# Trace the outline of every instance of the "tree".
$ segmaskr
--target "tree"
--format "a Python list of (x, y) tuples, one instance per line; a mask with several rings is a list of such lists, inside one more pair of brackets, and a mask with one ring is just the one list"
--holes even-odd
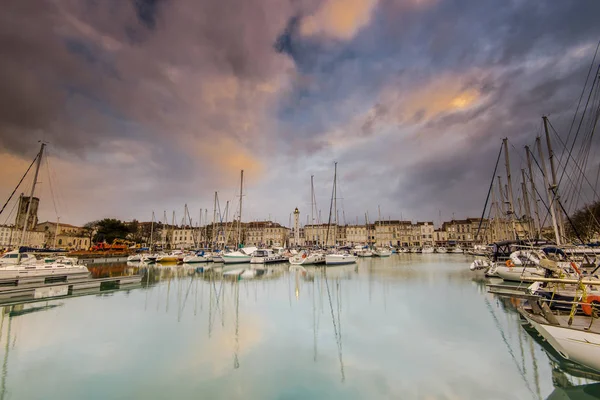
[(95, 233), (93, 237), (93, 242), (103, 242), (112, 243), (116, 239), (126, 239), (130, 231), (129, 227), (120, 220), (107, 218), (102, 220), (94, 222), (96, 228)]
[(570, 218), (572, 223), (572, 226), (567, 220), (566, 227), (566, 234), (572, 241), (579, 241), (578, 235), (584, 242), (588, 242), (600, 233), (600, 227), (599, 223), (600, 219), (600, 201), (597, 201), (589, 205), (586, 205), (573, 213)]

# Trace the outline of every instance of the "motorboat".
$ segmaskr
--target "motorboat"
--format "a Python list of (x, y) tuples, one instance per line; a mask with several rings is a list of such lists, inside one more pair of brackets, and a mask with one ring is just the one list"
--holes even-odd
[(168, 263), (176, 263), (182, 261), (183, 261), (184, 255), (182, 251), (173, 251), (171, 252), (157, 255), (156, 262), (163, 264)]
[(226, 264), (230, 264), (249, 263), (252, 257), (252, 253), (258, 249), (255, 247), (247, 247), (245, 248), (241, 248), (237, 251), (230, 252), (222, 255), (223, 261)]
[(440, 254), (446, 253), (448, 252), (446, 248), (442, 246), (435, 248), (435, 252), (438, 253), (442, 253)]
[(351, 264), (356, 263), (357, 257), (351, 254), (347, 253), (334, 253), (325, 255), (325, 264), (329, 266), (330, 265), (340, 265)]
[(423, 245), (421, 249), (421, 253), (426, 254), (434, 253), (434, 248), (432, 246), (428, 245)]
[(464, 251), (459, 245), (448, 250), (448, 253), (459, 254), (463, 254), (464, 252)]
[(143, 258), (143, 255), (139, 253), (138, 254), (134, 254), (127, 257), (127, 262), (141, 262)]
[(325, 264), (325, 255), (321, 253), (315, 252), (311, 253), (305, 252), (300, 253), (293, 256), (288, 259), (289, 263), (293, 265), (314, 265)]
[[(0, 268), (6, 266), (15, 265), (19, 264), (19, 250), (14, 250), (4, 254), (0, 259)], [(22, 264), (33, 263), (37, 262), (37, 258), (33, 254), (25, 252), (21, 253), (20, 263)]]
[(280, 254), (275, 254), (272, 250), (266, 249), (260, 249), (253, 252), (250, 261), (251, 264), (266, 264), (286, 262), (287, 258)]
[(387, 257), (391, 256), (392, 252), (390, 249), (380, 248), (378, 248), (373, 251), (373, 255), (377, 257)]
[(204, 251), (200, 251), (190, 254), (186, 255), (183, 259), (183, 263), (205, 263), (210, 261), (209, 255), (205, 254)]

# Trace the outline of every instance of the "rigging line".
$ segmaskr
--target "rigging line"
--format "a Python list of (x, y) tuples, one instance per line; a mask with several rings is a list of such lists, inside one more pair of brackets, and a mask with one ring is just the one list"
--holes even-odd
[[(599, 40), (595, 50), (594, 55), (589, 67), (587, 76), (579, 98), (578, 104), (574, 113), (572, 122), (571, 123), (566, 141), (568, 143), (570, 137), (572, 132), (573, 127), (575, 123), (578, 112), (586, 90), (588, 81), (590, 76), (593, 69), (600, 45), (600, 40)], [(561, 160), (564, 153), (563, 149), (563, 151), (560, 158)]]
[(485, 216), (485, 211), (487, 207), (492, 189), (494, 182), (496, 174), (503, 148), (503, 145), (501, 144), (494, 170), (490, 184), (488, 192), (482, 213), (481, 219), (480, 219), (476, 235), (477, 238), (479, 235), (480, 231), (484, 216)]
[[(579, 170), (580, 174), (580, 177), (585, 180), (592, 189), (593, 193), (594, 193), (594, 197), (598, 197), (598, 195), (596, 191), (594, 186), (591, 185), (591, 183), (587, 177), (584, 172), (580, 167), (578, 163), (574, 160), (573, 161)], [(590, 213), (590, 215), (594, 220), (600, 227), (600, 223), (593, 214), (589, 206), (587, 207), (586, 207)], [(575, 189), (571, 192), (575, 193), (577, 187), (574, 183), (573, 185), (573, 189)], [(564, 165), (563, 168), (563, 174), (567, 173), (566, 172), (566, 165)], [(558, 135), (555, 129), (550, 122), (550, 126), (551, 126), (553, 131)], [(559, 166), (561, 166), (561, 162), (559, 159)], [(570, 177), (571, 181), (573, 181), (572, 177), (571, 179)], [(582, 190), (577, 191), (580, 193), (581, 191)], [(569, 178), (568, 173), (567, 176)], [(559, 139), (560, 141), (560, 136)], [(561, 143), (562, 145), (562, 140)], [(562, 203), (561, 206), (562, 208)], [(565, 213), (566, 215), (566, 210)]]
[[(575, 144), (577, 141), (577, 137), (579, 134), (579, 132), (584, 120), (586, 111), (588, 107), (589, 103), (593, 90), (590, 90), (590, 93), (586, 102), (586, 104), (584, 110), (582, 114), (581, 119), (576, 132), (575, 137), (572, 144), (570, 149), (567, 155), (569, 157), (571, 157)], [(592, 84), (592, 88), (594, 87), (598, 79), (598, 75), (600, 72), (600, 64), (597, 69), (596, 75)], [(555, 182), (559, 187), (561, 183), (565, 173), (565, 172), (564, 168), (558, 183)]]
[(16, 192), (30, 170), (38, 158), (39, 157), (39, 153), (38, 153), (24, 174), (11, 194), (6, 202), (0, 210), (0, 214), (2, 214), (2, 213)]

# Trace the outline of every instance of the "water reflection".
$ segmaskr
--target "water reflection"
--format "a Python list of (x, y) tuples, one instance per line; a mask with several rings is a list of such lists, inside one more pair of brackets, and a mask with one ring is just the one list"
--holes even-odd
[[(143, 275), (141, 288), (123, 292), (114, 292), (108, 297), (94, 296), (4, 307), (0, 323), (0, 347), (4, 353), (0, 398), (53, 398), (51, 394), (26, 384), (28, 374), (35, 371), (42, 358), (34, 353), (63, 355), (52, 361), (61, 375), (48, 368), (47, 379), (65, 383), (64, 372), (71, 374), (69, 380), (96, 391), (101, 398), (115, 397), (110, 384), (128, 376), (128, 387), (119, 386), (121, 398), (143, 397), (132, 388), (146, 386), (154, 390), (149, 397), (189, 398), (200, 392), (208, 398), (283, 398), (291, 386), (304, 398), (488, 398), (577, 399), (598, 398), (598, 375), (564, 360), (536, 336), (521, 327), (517, 301), (485, 293), (487, 280), (463, 272), (468, 263), (442, 262), (443, 257), (427, 257), (418, 262), (418, 256), (404, 255), (384, 259), (362, 260), (358, 265), (323, 269), (274, 266), (249, 279), (224, 277), (218, 269), (202, 272), (192, 266), (110, 266), (106, 271), (94, 266), (95, 276), (113, 276), (130, 273)], [(78, 354), (98, 342), (98, 353), (87, 353), (86, 368), (72, 368), (68, 354)], [(111, 349), (121, 356), (112, 363), (98, 355)], [(103, 386), (85, 374), (101, 369)], [(92, 312), (104, 318), (102, 324), (86, 316)], [(77, 398), (76, 392), (62, 391), (62, 398)], [(42, 335), (37, 332), (42, 326), (53, 326)], [(79, 330), (86, 340), (73, 337)], [(273, 379), (264, 380), (266, 370)], [(69, 340), (57, 340), (67, 333)], [(243, 386), (243, 396), (235, 391)]]

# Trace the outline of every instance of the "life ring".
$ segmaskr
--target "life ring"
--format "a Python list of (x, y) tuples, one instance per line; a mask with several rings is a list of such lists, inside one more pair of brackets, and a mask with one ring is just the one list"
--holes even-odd
[(514, 267), (515, 266), (514, 262), (510, 259), (506, 260), (506, 266), (510, 268)]
[(576, 271), (576, 273), (580, 276), (582, 275), (581, 271), (580, 271), (575, 262), (571, 262), (570, 264), (572, 268)]
[(596, 308), (598, 308), (598, 304), (600, 304), (600, 296), (597, 295), (587, 296), (586, 302), (581, 304), (582, 310), (586, 315), (591, 316), (593, 310), (593, 306), (592, 302), (596, 304)]

